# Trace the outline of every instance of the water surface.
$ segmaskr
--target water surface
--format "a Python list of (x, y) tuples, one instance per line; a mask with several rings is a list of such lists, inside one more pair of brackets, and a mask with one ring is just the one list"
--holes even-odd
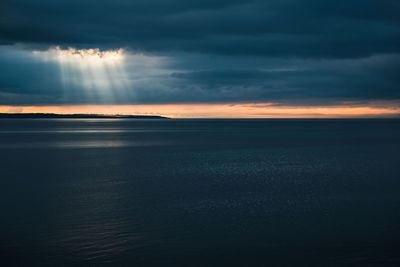
[(0, 260), (8, 265), (33, 266), (109, 265), (115, 266), (400, 266), (400, 226), (400, 120), (150, 120), (114, 119), (2, 119), (0, 123)]

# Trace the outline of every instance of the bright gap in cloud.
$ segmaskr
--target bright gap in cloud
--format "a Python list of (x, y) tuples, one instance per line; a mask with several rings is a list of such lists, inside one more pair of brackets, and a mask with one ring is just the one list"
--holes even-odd
[(61, 49), (59, 46), (54, 48), (49, 51), (55, 52), (57, 55), (59, 60), (65, 62), (77, 60), (86, 61), (104, 62), (119, 61), (123, 59), (124, 54), (124, 50), (122, 49), (106, 51), (102, 51), (98, 48), (94, 49), (73, 49), (75, 48)]

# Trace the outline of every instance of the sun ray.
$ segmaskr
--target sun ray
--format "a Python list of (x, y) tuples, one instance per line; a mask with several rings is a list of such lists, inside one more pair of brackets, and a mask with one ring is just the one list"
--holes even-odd
[(34, 51), (33, 54), (40, 57), (45, 61), (53, 60), (58, 63), (60, 72), (61, 85), (63, 89), (63, 97), (65, 101), (72, 97), (77, 90), (83, 89), (86, 100), (92, 103), (114, 103), (117, 96), (122, 97), (128, 92), (131, 87), (128, 81), (124, 65), (123, 66), (124, 53), (123, 49), (103, 51), (97, 48), (93, 49), (77, 49), (73, 48), (63, 49), (59, 47), (55, 47), (47, 51)]

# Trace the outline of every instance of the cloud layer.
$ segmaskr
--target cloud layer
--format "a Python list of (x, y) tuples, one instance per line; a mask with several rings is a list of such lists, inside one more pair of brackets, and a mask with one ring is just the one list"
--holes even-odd
[[(126, 0), (104, 1), (7, 0), (2, 2), (0, 9), (0, 105), (98, 104), (147, 104), (208, 102), (271, 102), (285, 104), (329, 105), (344, 102), (361, 102), (391, 100), (399, 101), (400, 37), (400, 3), (396, 0), (377, 0), (324, 1), (318, 0), (224, 1), (145, 0), (130, 1)], [(98, 48), (99, 52), (124, 48), (124, 61), (115, 65), (104, 64), (101, 76), (89, 67), (61, 65), (52, 53), (57, 46), (64, 50), (70, 47), (84, 51)]]

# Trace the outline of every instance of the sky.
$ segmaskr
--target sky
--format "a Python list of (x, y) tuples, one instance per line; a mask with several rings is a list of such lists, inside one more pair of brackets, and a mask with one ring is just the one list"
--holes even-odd
[(175, 117), (256, 117), (400, 117), (400, 2), (396, 0), (245, 0), (112, 0), (2, 0), (0, 4), (0, 112), (54, 112), (58, 113), (153, 114)]

